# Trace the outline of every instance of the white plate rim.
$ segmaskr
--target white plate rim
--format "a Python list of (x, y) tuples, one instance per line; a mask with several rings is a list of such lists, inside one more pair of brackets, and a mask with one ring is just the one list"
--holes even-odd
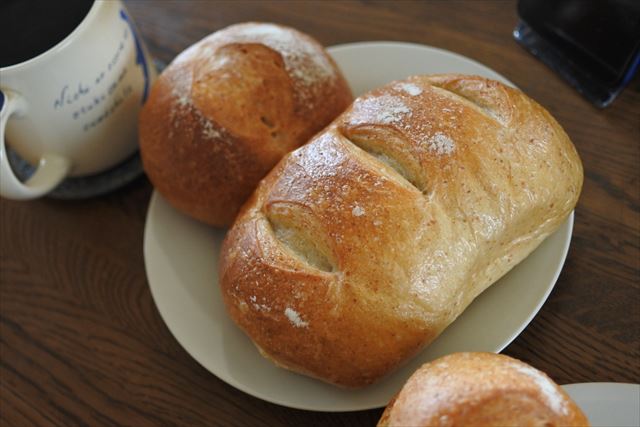
[[(601, 408), (593, 407), (593, 400), (598, 396), (606, 396), (609, 402), (613, 401), (619, 404), (625, 404), (625, 406), (614, 408), (616, 412), (615, 416), (625, 418), (624, 425), (632, 426), (636, 426), (640, 425), (640, 384), (632, 383), (600, 382), (590, 382), (586, 383), (576, 383), (563, 385), (561, 386), (587, 416), (593, 427), (613, 425), (611, 419), (603, 420), (599, 418), (605, 418), (610, 414), (604, 414), (598, 411)], [(634, 402), (638, 405), (632, 406)]]
[[(296, 404), (272, 396), (261, 394), (221, 372), (215, 372), (206, 365), (208, 365), (184, 340), (176, 330), (175, 326), (161, 308), (159, 290), (154, 285), (151, 276), (153, 275), (149, 252), (150, 237), (149, 232), (150, 219), (157, 207), (162, 196), (154, 189), (150, 202), (145, 223), (144, 238), (144, 258), (148, 281), (153, 299), (163, 320), (172, 334), (181, 346), (202, 366), (217, 377), (232, 386), (250, 395), (269, 402), (297, 409), (334, 412), (342, 412), (364, 410), (385, 406), (386, 402), (379, 402), (375, 404), (346, 405), (339, 408)], [(538, 312), (547, 299), (554, 287), (560, 275), (568, 253), (573, 228), (574, 216), (573, 211), (565, 222), (556, 233), (564, 232), (564, 237), (560, 251), (559, 262), (554, 273), (553, 278), (535, 307), (521, 324), (519, 328), (515, 329), (494, 351), (498, 353), (513, 341), (528, 325)], [(508, 80), (486, 66), (472, 59), (443, 49), (412, 43), (382, 41), (384, 42), (374, 42), (368, 41), (339, 45), (328, 48), (329, 52), (347, 51), (351, 49), (384, 47), (391, 48), (403, 48), (420, 49), (441, 55), (472, 63), (477, 67), (482, 68), (486, 74), (499, 76), (502, 81), (512, 85)]]
[(394, 48), (407, 48), (427, 51), (431, 53), (436, 53), (441, 56), (450, 57), (470, 63), (487, 73), (497, 76), (503, 81), (514, 87), (518, 87), (513, 82), (481, 62), (469, 57), (449, 50), (428, 45), (410, 42), (392, 41), (387, 41), (382, 40), (378, 41), (363, 41), (340, 44), (325, 48), (331, 55), (344, 50), (370, 48), (383, 48), (387, 47)]

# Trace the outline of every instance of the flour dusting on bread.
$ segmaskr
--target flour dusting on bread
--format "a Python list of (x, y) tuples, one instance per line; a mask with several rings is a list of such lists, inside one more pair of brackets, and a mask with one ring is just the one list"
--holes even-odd
[(447, 155), (452, 153), (455, 149), (455, 144), (453, 140), (449, 137), (441, 132), (437, 132), (432, 136), (431, 136), (427, 142), (429, 149), (437, 154), (442, 155)]
[(203, 126), (203, 136), (207, 139), (216, 139), (222, 136), (221, 132), (212, 124), (212, 122), (200, 114), (199, 117)]
[(354, 111), (352, 115), (351, 124), (361, 124), (373, 122), (372, 124), (391, 124), (398, 123), (412, 115), (412, 111), (403, 101), (400, 97), (387, 94), (377, 97), (373, 97), (362, 99), (354, 103)]
[(398, 88), (406, 93), (411, 96), (417, 96), (421, 94), (423, 92), (421, 88), (416, 85), (412, 83), (402, 82), (404, 83), (399, 83), (397, 86)]
[(178, 128), (180, 124), (179, 114), (184, 114), (191, 110), (196, 116), (201, 127), (202, 136), (207, 140), (221, 139), (223, 135), (222, 132), (223, 128), (214, 124), (211, 120), (204, 116), (198, 109), (194, 108), (190, 97), (186, 93), (182, 93), (174, 89), (171, 94), (175, 97), (176, 101), (171, 110), (170, 115), (170, 119), (172, 123), (172, 128), (171, 133), (173, 133), (173, 128)]
[(281, 54), (284, 61), (286, 71), (293, 79), (303, 97), (310, 96), (314, 86), (324, 82), (332, 80), (337, 77), (335, 69), (330, 62), (327, 56), (322, 54), (321, 48), (302, 34), (291, 29), (271, 24), (241, 24), (231, 27), (231, 31), (221, 36), (232, 38), (235, 43), (259, 43), (265, 45)]
[(292, 324), (296, 327), (300, 328), (304, 328), (308, 327), (308, 322), (304, 321), (299, 314), (299, 313), (292, 309), (288, 307), (287, 307), (284, 312), (287, 317)]
[(365, 211), (361, 206), (357, 205), (352, 209), (352, 214), (353, 216), (358, 217), (363, 216), (365, 213)]
[(182, 108), (187, 107), (185, 106), (191, 105), (191, 101), (189, 96), (188, 96), (184, 93), (179, 93), (175, 90), (173, 93), (176, 98), (176, 106)]

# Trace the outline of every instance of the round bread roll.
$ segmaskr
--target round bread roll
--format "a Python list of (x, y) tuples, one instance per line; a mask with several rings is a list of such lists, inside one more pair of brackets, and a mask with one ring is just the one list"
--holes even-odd
[(232, 223), (240, 207), (258, 183), (283, 155), (303, 144), (344, 110), (352, 100), (350, 89), (336, 65), (320, 44), (307, 35), (293, 29), (277, 25), (261, 23), (246, 23), (228, 27), (205, 38), (182, 52), (164, 71), (153, 86), (149, 98), (140, 114), (139, 131), (140, 150), (145, 171), (156, 189), (176, 208), (189, 215), (214, 226), (225, 226)]
[(280, 366), (342, 386), (357, 387), (375, 382), (408, 360), (436, 338), (483, 291), (521, 261), (564, 222), (576, 204), (582, 185), (582, 165), (572, 142), (546, 110), (518, 90), (481, 77), (460, 75), (416, 76), (381, 87), (359, 97), (341, 116), (304, 146), (285, 156), (261, 183), (226, 236), (221, 252), (219, 276), (223, 299), (230, 316), (266, 356)]
[(567, 394), (544, 373), (518, 360), (502, 355), (487, 353), (455, 353), (425, 364), (412, 375), (397, 396), (390, 402), (378, 423), (379, 427), (405, 426), (422, 427), (477, 426), (542, 426), (546, 427), (563, 426), (589, 426), (588, 419)]

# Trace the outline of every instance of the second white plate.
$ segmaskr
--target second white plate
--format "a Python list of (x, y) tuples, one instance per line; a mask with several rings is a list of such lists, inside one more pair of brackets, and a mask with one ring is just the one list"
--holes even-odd
[(580, 383), (562, 386), (565, 390), (583, 411), (593, 427), (640, 427), (640, 384), (610, 383)]
[[(460, 351), (477, 351), (500, 352), (523, 330), (544, 303), (558, 278), (568, 251), (573, 223), (573, 215), (529, 257), (475, 300), (459, 318), (431, 345), (402, 368), (375, 385), (357, 391), (345, 390), (278, 368), (261, 357), (251, 342), (229, 319), (220, 295), (217, 277), (218, 256), (224, 233), (193, 220), (177, 212), (156, 191), (151, 198), (145, 229), (144, 246), (145, 265), (152, 294), (162, 317), (177, 340), (194, 359), (219, 378), (244, 392), (271, 402), (295, 408), (322, 411), (353, 411), (385, 406), (413, 372), (422, 364), (443, 355)], [(361, 43), (334, 47), (329, 50), (342, 70), (356, 95), (372, 88), (413, 74), (454, 73), (476, 74), (510, 83), (503, 77), (475, 61), (446, 51), (419, 45), (383, 42), (379, 43)]]

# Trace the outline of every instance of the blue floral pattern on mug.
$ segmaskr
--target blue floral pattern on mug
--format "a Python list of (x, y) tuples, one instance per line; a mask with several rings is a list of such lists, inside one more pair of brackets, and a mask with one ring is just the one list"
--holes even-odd
[(149, 85), (149, 71), (147, 61), (145, 57), (144, 52), (137, 33), (132, 22), (126, 12), (122, 8), (120, 11), (120, 16), (128, 25), (130, 29), (134, 39), (136, 50), (136, 64), (140, 65), (142, 68), (144, 79), (144, 87), (142, 99), (143, 104), (146, 100), (148, 95)]

